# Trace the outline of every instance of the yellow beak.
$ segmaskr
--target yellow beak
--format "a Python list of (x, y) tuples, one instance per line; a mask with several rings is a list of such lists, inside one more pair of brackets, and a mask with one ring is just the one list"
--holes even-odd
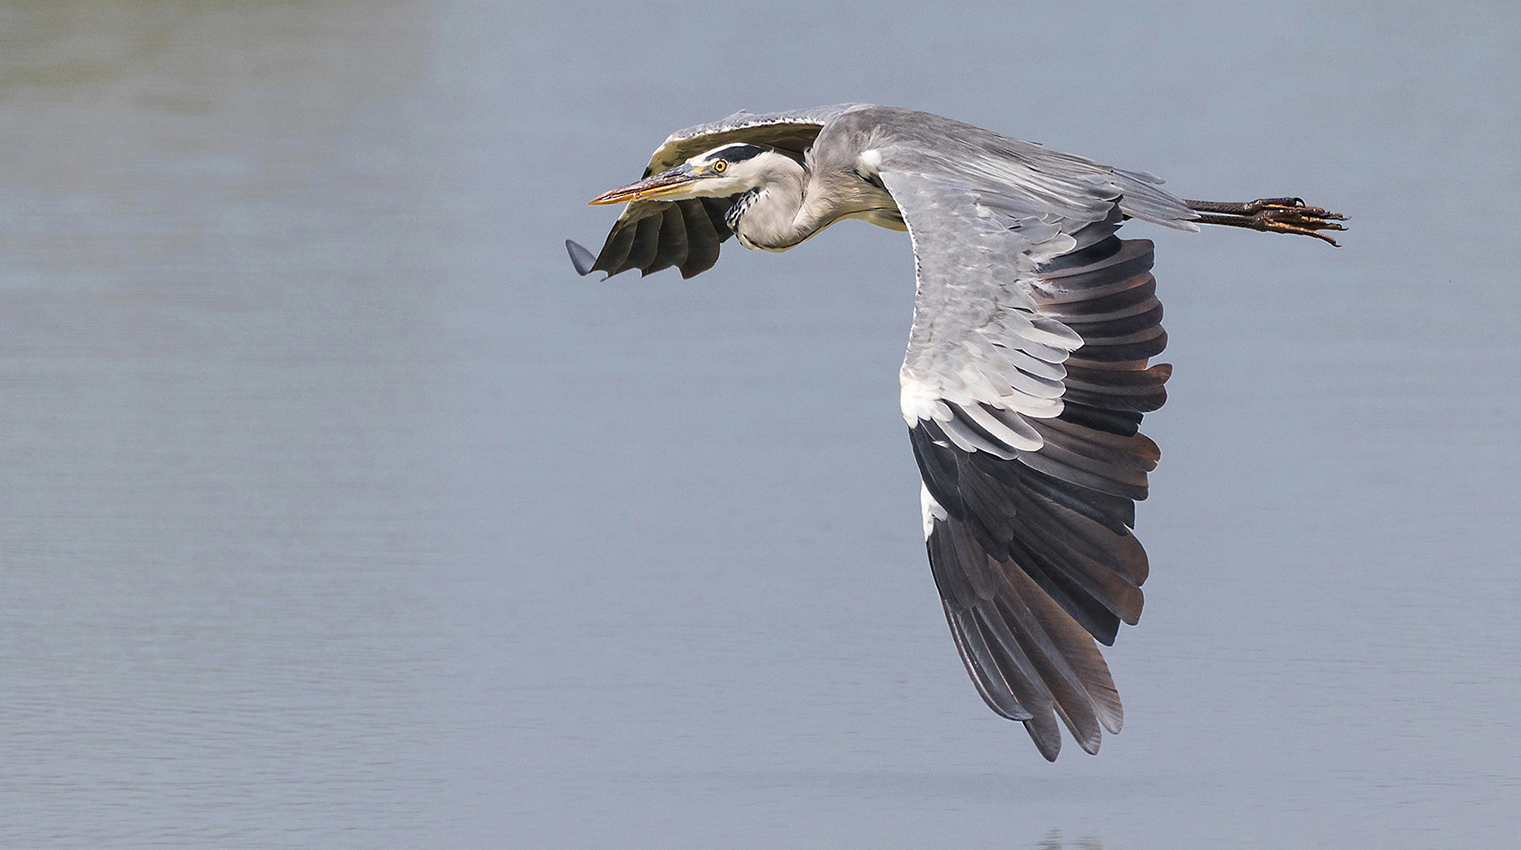
[(699, 179), (690, 165), (684, 164), (662, 173), (605, 193), (588, 202), (593, 205), (602, 205), (665, 197), (677, 193), (683, 188)]

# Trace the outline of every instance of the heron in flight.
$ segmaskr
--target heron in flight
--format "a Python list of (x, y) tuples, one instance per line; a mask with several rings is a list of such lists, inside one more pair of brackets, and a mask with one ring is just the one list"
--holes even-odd
[(685, 278), (710, 269), (729, 235), (747, 248), (783, 252), (848, 217), (910, 233), (918, 278), (913, 321), (901, 373), (901, 407), (921, 476), (921, 506), (929, 561), (957, 649), (980, 695), (995, 713), (1023, 723), (1044, 758), (1055, 761), (1061, 744), (1058, 717), (1085, 752), (1097, 753), (1103, 729), (1116, 734), (1124, 721), (1118, 693), (1096, 642), (1111, 646), (1121, 622), (1138, 623), (1149, 560), (1132, 533), (1135, 507), (1160, 456), (1156, 444), (1138, 431), (1143, 414), (1163, 405), (1170, 365), (1147, 365), (1165, 346), (1149, 239), (1122, 240), (1115, 234), (1129, 217), (1191, 232), (1208, 223), (1311, 236), (1330, 242), (1343, 217), (1288, 197), (1229, 203), (1182, 200), (1163, 190), (1152, 175), (1118, 169), (931, 114), (871, 105), (839, 105), (782, 113), (736, 115), (677, 132), (656, 150), (642, 180), (600, 195), (591, 204), (627, 203), (598, 255), (566, 241), (577, 272), (679, 269)]

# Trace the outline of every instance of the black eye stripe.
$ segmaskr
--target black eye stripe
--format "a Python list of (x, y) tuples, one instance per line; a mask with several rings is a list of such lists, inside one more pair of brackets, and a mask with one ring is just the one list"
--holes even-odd
[(754, 145), (743, 143), (736, 143), (721, 147), (709, 152), (708, 157), (710, 161), (720, 159), (732, 164), (744, 161), (763, 153), (765, 149)]

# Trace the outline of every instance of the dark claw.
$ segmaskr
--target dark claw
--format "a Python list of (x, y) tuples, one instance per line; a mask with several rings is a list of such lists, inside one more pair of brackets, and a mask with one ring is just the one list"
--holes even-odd
[(1201, 223), (1242, 227), (1267, 232), (1276, 232), (1312, 236), (1337, 247), (1337, 241), (1322, 231), (1344, 231), (1346, 227), (1335, 222), (1347, 220), (1346, 216), (1305, 204), (1302, 199), (1295, 197), (1257, 199), (1246, 203), (1228, 202), (1186, 201), (1189, 208), (1201, 213), (1198, 219)]

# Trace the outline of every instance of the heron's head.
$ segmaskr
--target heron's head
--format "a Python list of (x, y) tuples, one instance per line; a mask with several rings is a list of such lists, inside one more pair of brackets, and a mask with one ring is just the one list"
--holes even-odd
[(620, 203), (641, 200), (676, 200), (699, 197), (726, 197), (742, 193), (762, 185), (776, 158), (790, 160), (786, 156), (751, 144), (733, 143), (709, 150), (672, 169), (598, 196), (589, 203), (596, 205)]

